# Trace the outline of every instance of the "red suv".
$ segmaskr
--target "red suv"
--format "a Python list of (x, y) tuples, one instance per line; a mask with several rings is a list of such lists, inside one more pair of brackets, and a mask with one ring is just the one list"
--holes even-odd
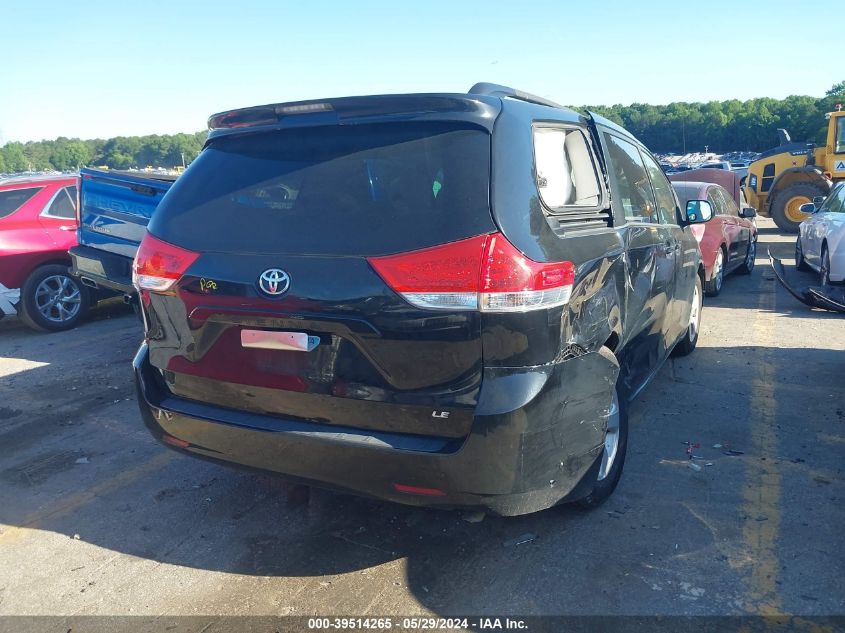
[(61, 175), (0, 180), (0, 316), (18, 314), (27, 325), (39, 330), (56, 331), (71, 328), (83, 317), (91, 302), (90, 290), (69, 274), (70, 257), (67, 250), (76, 244), (77, 176)]
[(754, 266), (756, 255), (757, 229), (754, 219), (756, 212), (752, 207), (739, 208), (732, 195), (723, 186), (705, 182), (673, 182), (672, 184), (683, 209), (689, 200), (707, 200), (711, 204), (713, 211), (713, 218), (704, 224), (692, 225), (691, 230), (699, 242), (703, 262), (705, 269), (705, 295), (715, 296), (720, 293), (725, 275), (735, 270), (742, 274), (750, 274)]

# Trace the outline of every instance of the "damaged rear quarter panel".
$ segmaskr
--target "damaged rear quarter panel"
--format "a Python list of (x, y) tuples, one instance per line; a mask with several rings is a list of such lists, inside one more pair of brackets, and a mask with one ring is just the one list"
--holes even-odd
[(473, 431), (493, 443), (518, 437), (521, 446), (514, 455), (515, 463), (501, 465), (503, 469), (515, 473), (513, 493), (545, 489), (559, 500), (566, 496), (581, 479), (600, 453), (606, 428), (608, 411), (619, 370), (617, 359), (606, 348), (595, 352), (586, 352), (575, 357), (542, 366), (521, 368), (491, 368), (486, 370)]

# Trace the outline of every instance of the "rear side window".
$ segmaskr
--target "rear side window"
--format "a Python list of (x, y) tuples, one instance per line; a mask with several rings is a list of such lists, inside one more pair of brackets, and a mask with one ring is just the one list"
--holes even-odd
[(553, 211), (573, 207), (597, 208), (600, 203), (600, 189), (596, 168), (585, 136), (580, 130), (572, 129), (538, 127), (534, 131), (534, 141), (535, 163), (538, 190), (545, 206)]
[(54, 198), (47, 209), (43, 213), (50, 216), (64, 218), (75, 218), (75, 194), (72, 200), (71, 195), (67, 188), (62, 188)]
[(659, 218), (656, 212), (656, 206), (649, 178), (642, 160), (642, 156), (636, 146), (611, 134), (604, 133), (608, 154), (608, 168), (614, 205), (617, 209), (621, 206), (627, 220), (636, 222), (659, 223)]
[(646, 154), (642, 154), (645, 166), (649, 174), (654, 191), (658, 215), (661, 223), (666, 224), (677, 224), (676, 205), (676, 200), (671, 185), (663, 172), (657, 163)]
[(713, 215), (727, 215), (723, 200), (715, 187), (709, 187), (707, 193), (707, 199), (713, 208)]
[(716, 190), (723, 201), (723, 205), (726, 214), (735, 217), (739, 217), (739, 209), (733, 198), (727, 190), (721, 186), (717, 186)]
[(224, 137), (212, 141), (164, 197), (150, 224), (150, 232), (167, 241), (198, 251), (356, 255), (391, 254), (445, 243), (495, 230), (489, 207), (490, 137), (486, 131), (460, 124), (431, 122), (315, 127)]
[(40, 191), (44, 187), (34, 187), (32, 188), (26, 188), (10, 190), (0, 192), (0, 218), (10, 215), (22, 206)]

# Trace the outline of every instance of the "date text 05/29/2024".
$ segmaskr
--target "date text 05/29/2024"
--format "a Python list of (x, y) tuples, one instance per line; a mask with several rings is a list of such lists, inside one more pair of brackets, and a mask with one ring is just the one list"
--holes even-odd
[(313, 631), (332, 630), (389, 630), (393, 629), (404, 630), (427, 630), (432, 631), (455, 630), (524, 630), (528, 628), (524, 620), (512, 618), (485, 617), (481, 618), (445, 618), (407, 617), (401, 618), (381, 617), (365, 618), (357, 617), (337, 618), (316, 617), (308, 619), (308, 629)]

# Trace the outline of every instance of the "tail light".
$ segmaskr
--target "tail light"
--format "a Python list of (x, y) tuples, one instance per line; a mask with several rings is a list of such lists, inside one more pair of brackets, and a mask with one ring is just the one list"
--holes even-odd
[(396, 491), (401, 493), (426, 496), (434, 496), (439, 497), (446, 496), (446, 494), (443, 490), (431, 488), (427, 488), (394, 483), (393, 486)]
[(160, 292), (167, 292), (199, 256), (199, 254), (173, 245), (153, 237), (150, 233), (146, 233), (137, 252), (133, 265), (133, 284), (140, 290), (146, 290)]
[(168, 434), (163, 434), (161, 438), (163, 442), (176, 447), (181, 448), (187, 448), (190, 446), (190, 442), (177, 438)]
[(389, 286), (411, 304), (422, 308), (460, 310), (479, 310), (487, 312), (520, 312), (563, 305), (569, 300), (574, 282), (575, 268), (572, 262), (539, 263), (526, 257), (500, 234), (494, 233), (404, 254), (372, 258), (367, 260)]

